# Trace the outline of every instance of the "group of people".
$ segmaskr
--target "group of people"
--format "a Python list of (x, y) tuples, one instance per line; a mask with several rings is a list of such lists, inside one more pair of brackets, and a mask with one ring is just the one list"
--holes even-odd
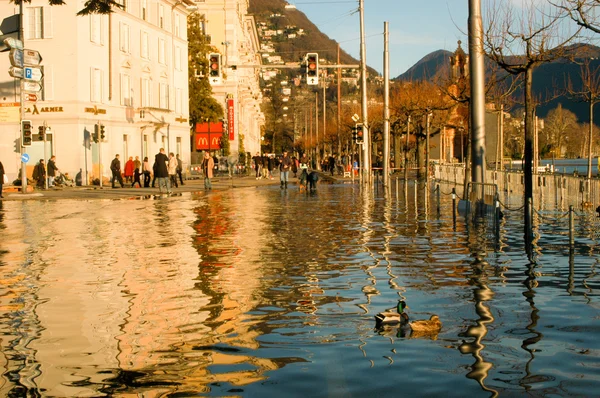
[(282, 189), (287, 188), (289, 180), (289, 173), (292, 172), (296, 178), (298, 171), (303, 168), (308, 168), (308, 164), (309, 160), (306, 154), (302, 155), (301, 159), (299, 159), (294, 156), (290, 157), (287, 150), (283, 150), (283, 154), (280, 158), (276, 158), (274, 155), (268, 156), (265, 154), (261, 155), (257, 152), (255, 156), (252, 158), (255, 171), (255, 176), (257, 180), (264, 178), (273, 180), (273, 171), (278, 168), (280, 172), (280, 186)]
[[(119, 183), (123, 189), (126, 183), (134, 187), (137, 185), (142, 188), (141, 176), (144, 176), (143, 188), (155, 187), (157, 181), (160, 193), (172, 193), (172, 186), (177, 187), (184, 184), (182, 175), (183, 167), (183, 163), (178, 154), (171, 153), (167, 156), (163, 147), (155, 157), (154, 163), (151, 168), (148, 157), (144, 157), (143, 163), (140, 161), (138, 156), (129, 158), (125, 165), (124, 172), (121, 174), (121, 162), (117, 153), (111, 163), (110, 167), (112, 174), (111, 182), (112, 188), (116, 188), (116, 183)], [(125, 181), (123, 179), (124, 175)]]
[(36, 181), (36, 186), (40, 189), (46, 189), (46, 182), (48, 188), (52, 188), (55, 184), (55, 178), (61, 174), (56, 164), (56, 156), (51, 156), (46, 167), (44, 159), (40, 159), (38, 164), (36, 164), (33, 170), (32, 178)]

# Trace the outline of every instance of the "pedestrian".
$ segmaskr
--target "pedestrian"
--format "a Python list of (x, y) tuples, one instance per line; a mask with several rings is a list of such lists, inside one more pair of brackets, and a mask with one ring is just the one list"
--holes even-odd
[(0, 162), (0, 198), (4, 198), (2, 194), (3, 190), (3, 185), (6, 183), (8, 183), (8, 178), (6, 174), (5, 173), (4, 167), (1, 161)]
[(205, 189), (210, 190), (212, 189), (211, 182), (212, 181), (210, 181), (213, 176), (214, 161), (211, 157), (208, 151), (206, 151), (204, 155), (203, 163), (202, 164), (202, 168), (204, 175), (204, 185)]
[(335, 168), (335, 155), (331, 154), (328, 158), (328, 168), (331, 174), (331, 176), (334, 176)]
[(157, 180), (159, 188), (159, 192), (162, 193), (166, 192), (167, 194), (171, 194), (171, 188), (169, 179), (168, 164), (169, 160), (165, 153), (164, 148), (160, 148), (159, 152), (155, 157), (155, 163), (156, 167), (155, 172), (155, 176)]
[[(131, 186), (132, 188), (135, 187), (136, 182), (140, 188), (142, 187), (140, 179), (142, 173), (141, 172), (139, 167), (134, 168), (134, 172), (133, 181)], [(134, 164), (135, 166), (135, 161)]]
[(44, 159), (40, 159), (39, 163), (34, 167), (33, 174), (32, 176), (35, 181), (36, 179), (36, 186), (41, 189), (44, 189), (45, 186), (46, 170), (44, 162)]
[(262, 159), (258, 151), (255, 156), (252, 159), (254, 163), (255, 170), (255, 174), (256, 180), (259, 180), (261, 177)]
[(176, 155), (177, 165), (177, 169), (176, 171), (181, 185), (185, 185), (184, 184), (182, 177), (183, 164), (179, 154)]
[(153, 175), (151, 187), (154, 188), (155, 188), (155, 184), (157, 179), (157, 165), (156, 160), (153, 164), (152, 169)]
[(148, 188), (150, 186), (151, 174), (152, 171), (150, 167), (148, 157), (144, 157), (143, 166), (144, 184), (144, 188)]
[(288, 152), (284, 149), (280, 165), (280, 185), (281, 189), (286, 188), (287, 190), (288, 180), (288, 175), (290, 170), (292, 166), (292, 159), (288, 156)]
[(56, 162), (56, 158), (55, 156), (51, 156), (47, 166), (48, 176), (48, 186), (49, 188), (53, 186), (54, 186), (54, 179), (57, 175), (57, 173), (60, 173), (56, 165), (55, 160)]
[(272, 180), (273, 180), (273, 173), (272, 175), (273, 170), (275, 167), (275, 160), (274, 155), (270, 155), (268, 159), (268, 166), (267, 164), (269, 179)]
[(177, 178), (177, 169), (178, 163), (176, 158), (175, 157), (174, 153), (170, 152), (169, 155), (168, 170), (170, 183), (171, 187), (178, 187)]
[(265, 154), (264, 153), (261, 159), (262, 161), (262, 174), (263, 178), (267, 179), (268, 177), (268, 168), (269, 160), (267, 155)]
[(128, 183), (132, 182), (134, 171), (134, 164), (133, 157), (130, 156), (128, 160), (125, 165), (124, 172), (125, 178), (125, 182), (129, 182)]
[(134, 162), (134, 170), (139, 168), (141, 173), (142, 162), (139, 160), (139, 156), (136, 156)]
[(124, 184), (123, 179), (121, 173), (121, 167), (119, 158), (119, 154), (116, 154), (114, 159), (112, 161), (110, 167), (111, 173), (112, 171), (112, 176), (111, 180), (112, 188), (116, 188), (114, 184), (118, 181), (120, 184), (122, 188), (124, 188)]
[(292, 166), (291, 170), (294, 174), (294, 178), (298, 177), (297, 176), (298, 166), (298, 159), (294, 156), (292, 156)]

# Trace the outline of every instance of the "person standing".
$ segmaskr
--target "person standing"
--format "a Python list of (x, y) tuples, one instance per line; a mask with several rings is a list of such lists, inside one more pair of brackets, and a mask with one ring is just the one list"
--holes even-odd
[(268, 158), (266, 154), (263, 154), (262, 159), (262, 175), (264, 179), (268, 179), (268, 166), (269, 162)]
[(261, 177), (261, 170), (260, 170), (262, 166), (262, 159), (259, 153), (258, 151), (255, 156), (253, 158), (256, 175), (255, 174), (256, 180), (259, 180)]
[(176, 171), (181, 185), (185, 185), (184, 184), (182, 177), (183, 164), (179, 154), (176, 155), (177, 165), (177, 169)]
[(133, 179), (134, 169), (134, 164), (133, 157), (130, 156), (128, 160), (125, 165), (124, 171), (125, 179), (126, 182), (131, 183)]
[(280, 165), (280, 181), (281, 189), (286, 188), (287, 190), (289, 172), (292, 166), (292, 161), (290, 157), (288, 156), (288, 152), (284, 149)]
[(116, 154), (114, 159), (112, 161), (110, 167), (111, 173), (112, 171), (112, 176), (111, 180), (112, 188), (115, 188), (115, 184), (118, 180), (122, 188), (124, 188), (124, 184), (123, 179), (121, 175), (121, 169), (120, 165), (119, 154)]
[(144, 184), (144, 188), (148, 188), (150, 186), (151, 174), (151, 166), (150, 168), (148, 157), (144, 157), (143, 166)]
[(268, 171), (269, 179), (272, 180), (273, 180), (273, 171), (275, 167), (275, 159), (274, 155), (272, 155), (268, 157)]
[(177, 180), (177, 167), (178, 165), (177, 160), (172, 152), (169, 155), (168, 170), (170, 183), (171, 187), (178, 187)]
[(49, 188), (54, 186), (54, 179), (59, 171), (56, 165), (55, 160), (56, 162), (56, 158), (55, 156), (51, 156), (47, 166), (48, 172), (48, 186)]
[[(141, 175), (141, 172), (139, 167), (136, 167), (134, 170), (134, 174), (133, 181), (131, 186), (132, 188), (135, 187), (136, 182), (140, 188), (142, 187), (140, 179)], [(134, 162), (134, 165), (138, 164)], [(136, 162), (140, 163), (139, 160)]]
[(202, 168), (204, 175), (204, 185), (205, 189), (210, 190), (212, 189), (211, 180), (213, 176), (214, 161), (212, 157), (210, 155), (208, 151), (207, 150), (204, 154), (204, 160), (203, 158)]
[[(134, 162), (134, 172), (135, 170), (135, 169), (139, 169), (141, 174), (141, 171), (142, 163), (139, 159), (139, 156), (136, 156)], [(135, 175), (135, 172), (134, 173)]]
[(46, 170), (44, 162), (44, 159), (40, 159), (39, 163), (34, 167), (32, 178), (37, 181), (36, 186), (41, 189), (44, 189), (45, 186)]
[(2, 162), (0, 162), (0, 198), (4, 198), (2, 194), (3, 190), (3, 186), (5, 177), (5, 171)]
[(171, 190), (169, 178), (168, 165), (169, 160), (165, 153), (164, 148), (160, 148), (159, 152), (155, 157), (155, 178), (157, 179), (160, 193), (165, 193), (170, 194)]

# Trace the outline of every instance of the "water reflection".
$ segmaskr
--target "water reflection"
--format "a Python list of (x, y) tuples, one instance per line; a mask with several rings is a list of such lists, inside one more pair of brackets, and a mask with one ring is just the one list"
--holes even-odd
[[(310, 396), (396, 394), (399, 373), (405, 395), (481, 396), (528, 393), (539, 395), (559, 386), (565, 394), (581, 395), (594, 390), (594, 352), (599, 352), (597, 308), (598, 283), (594, 245), (582, 244), (569, 256), (541, 225), (537, 263), (528, 262), (522, 250), (522, 221), (508, 215), (502, 225), (500, 245), (488, 239), (484, 224), (470, 226), (460, 216), (453, 222), (450, 196), (442, 195), (439, 214), (431, 214), (433, 196), (427, 184), (401, 183), (390, 190), (374, 191), (358, 185), (320, 185), (315, 195), (267, 187), (125, 201), (0, 203), (0, 338), (3, 381), (1, 395), (93, 396), (168, 395)], [(411, 338), (400, 329), (374, 330), (373, 314), (394, 306), (400, 297), (408, 302), (411, 319), (427, 319), (433, 313), (440, 317), (444, 327), (435, 338)]]

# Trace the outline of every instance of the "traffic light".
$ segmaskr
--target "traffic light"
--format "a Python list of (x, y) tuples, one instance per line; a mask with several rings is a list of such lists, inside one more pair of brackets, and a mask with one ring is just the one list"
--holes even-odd
[(209, 81), (212, 83), (216, 83), (220, 82), (221, 76), (221, 54), (215, 53), (211, 53), (209, 56)]
[(105, 139), (105, 126), (102, 124), (100, 124), (100, 139), (103, 140)]
[(357, 140), (357, 136), (358, 130), (356, 126), (355, 126), (351, 128), (352, 132), (352, 142), (356, 142)]
[(32, 122), (29, 120), (22, 120), (21, 124), (22, 138), (22, 146), (31, 146), (32, 142)]
[(318, 80), (319, 62), (317, 53), (308, 53), (306, 56), (306, 69), (307, 85), (318, 85)]
[(94, 131), (92, 135), (92, 140), (96, 143), (100, 142), (99, 141), (99, 124), (95, 124), (94, 127)]
[(355, 127), (357, 132), (356, 143), (359, 144), (363, 144), (364, 140), (363, 124), (361, 123), (357, 123)]
[(38, 140), (43, 141), (45, 137), (45, 130), (44, 126), (38, 126)]

